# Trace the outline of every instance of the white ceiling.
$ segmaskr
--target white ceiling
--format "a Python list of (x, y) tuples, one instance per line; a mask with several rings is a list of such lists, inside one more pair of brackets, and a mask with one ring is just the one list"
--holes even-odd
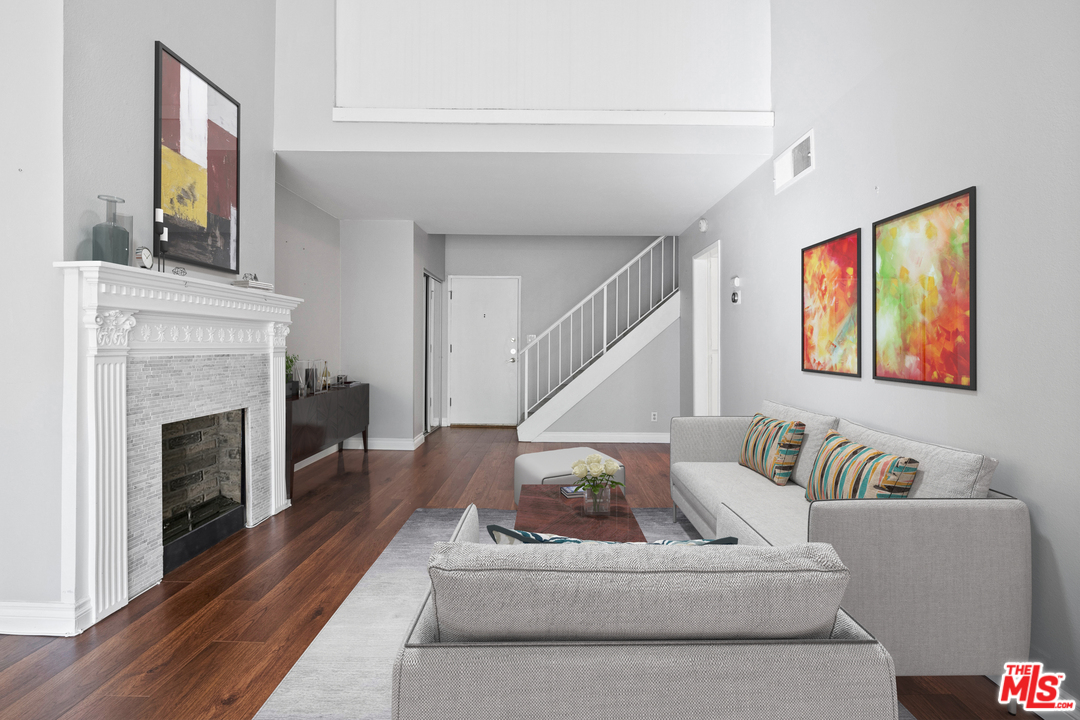
[(411, 219), (429, 233), (521, 235), (655, 235), (680, 233), (766, 160), (758, 146), (755, 154), (556, 153), (544, 152), (387, 152), (279, 151), (276, 176), (279, 183), (339, 219)]

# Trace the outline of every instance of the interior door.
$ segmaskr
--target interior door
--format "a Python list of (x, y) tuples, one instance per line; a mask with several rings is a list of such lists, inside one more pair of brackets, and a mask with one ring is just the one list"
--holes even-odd
[(519, 277), (479, 277), (457, 276), (450, 278), (449, 389), (449, 417), (452, 424), (516, 426), (518, 422), (517, 357)]
[(441, 384), (442, 378), (441, 311), (442, 283), (431, 276), (425, 275), (426, 285), (426, 307), (425, 316), (426, 320), (425, 387), (425, 433), (430, 432), (441, 424), (442, 412), (441, 401), (442, 397)]
[(693, 285), (693, 320), (694, 415), (720, 415), (720, 305), (721, 297), (719, 244), (715, 243), (692, 258)]

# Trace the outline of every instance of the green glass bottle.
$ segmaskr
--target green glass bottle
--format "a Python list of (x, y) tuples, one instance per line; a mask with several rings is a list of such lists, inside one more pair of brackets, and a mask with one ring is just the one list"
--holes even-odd
[(129, 265), (130, 249), (130, 235), (127, 229), (117, 223), (117, 217), (116, 208), (117, 204), (124, 203), (124, 199), (106, 195), (98, 195), (99, 199), (106, 201), (106, 217), (105, 221), (94, 226), (92, 234), (92, 259), (124, 265)]

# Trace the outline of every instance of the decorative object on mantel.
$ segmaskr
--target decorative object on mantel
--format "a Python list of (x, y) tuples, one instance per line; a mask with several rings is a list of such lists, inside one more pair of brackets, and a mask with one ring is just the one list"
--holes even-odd
[(245, 273), (241, 279), (231, 282), (234, 286), (268, 291), (272, 292), (274, 289), (273, 283), (263, 282), (258, 280), (257, 274)]
[(173, 268), (172, 273), (178, 276), (186, 276), (187, 272), (185, 268), (177, 266)]
[(129, 257), (132, 216), (118, 216), (116, 206), (125, 202), (123, 198), (107, 195), (99, 195), (98, 198), (106, 202), (105, 220), (93, 227), (91, 238), (83, 241), (77, 252), (77, 259), (82, 260), (102, 261), (125, 265), (129, 265)]
[(571, 471), (579, 480), (575, 487), (576, 491), (582, 489), (586, 492), (583, 499), (583, 510), (585, 515), (606, 515), (610, 514), (612, 486), (624, 486), (622, 482), (615, 480), (615, 475), (619, 468), (618, 463), (610, 459), (605, 462), (601, 455), (595, 453), (589, 455), (584, 460), (579, 459), (572, 464)]
[(153, 267), (154, 259), (153, 253), (149, 248), (142, 246), (135, 249), (135, 266), (145, 269), (150, 269)]
[(976, 188), (971, 187), (873, 223), (874, 307), (874, 378), (970, 390), (976, 390), (976, 284), (975, 280)]
[(802, 371), (861, 377), (860, 328), (861, 321), (860, 294), (861, 228), (850, 231), (802, 249)]
[(174, 260), (239, 274), (239, 210), (240, 104), (161, 43), (155, 45), (156, 61), (156, 90), (155, 121), (157, 148), (155, 155), (155, 197), (162, 211), (162, 232), (154, 251), (159, 257), (166, 251)]

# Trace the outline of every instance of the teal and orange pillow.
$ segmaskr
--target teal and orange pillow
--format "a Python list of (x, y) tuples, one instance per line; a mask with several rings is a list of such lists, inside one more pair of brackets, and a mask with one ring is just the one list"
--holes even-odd
[(739, 464), (767, 477), (778, 485), (785, 485), (792, 474), (804, 438), (805, 424), (799, 421), (784, 421), (767, 417), (759, 413), (753, 418), (747, 430), (740, 455)]
[(918, 468), (918, 460), (884, 453), (849, 440), (833, 430), (829, 430), (819, 451), (806, 490), (806, 500), (869, 498), (905, 498), (910, 490)]

